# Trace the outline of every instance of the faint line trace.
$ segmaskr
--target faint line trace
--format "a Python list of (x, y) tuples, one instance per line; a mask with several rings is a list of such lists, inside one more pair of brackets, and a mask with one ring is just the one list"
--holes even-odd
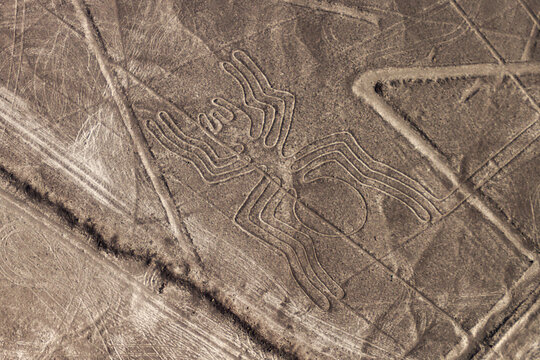
[[(537, 42), (537, 38), (539, 34), (540, 30), (540, 27), (536, 24), (538, 23), (533, 21), (533, 25), (531, 29), (529, 37), (523, 51), (521, 58), (522, 61), (530, 61), (532, 60), (533, 50)], [(537, 17), (540, 16), (540, 11), (537, 16)]]
[(310, 9), (322, 11), (332, 13), (339, 15), (361, 20), (369, 23), (378, 27), (379, 27), (380, 16), (376, 15), (365, 10), (356, 9), (350, 6), (343, 5), (329, 2), (330, 1), (318, 0), (281, 0), (292, 5), (310, 8)]

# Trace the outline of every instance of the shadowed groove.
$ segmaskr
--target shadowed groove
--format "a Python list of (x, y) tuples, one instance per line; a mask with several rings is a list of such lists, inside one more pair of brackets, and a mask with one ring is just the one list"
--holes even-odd
[(15, 197), (9, 193), (17, 193), (44, 211), (52, 213), (60, 224), (67, 226), (89, 238), (91, 247), (99, 251), (113, 256), (119, 259), (131, 261), (144, 265), (147, 269), (155, 269), (164, 284), (173, 284), (189, 291), (197, 297), (202, 299), (212, 308), (229, 320), (245, 333), (266, 352), (277, 355), (287, 360), (294, 360), (299, 359), (290, 348), (284, 348), (275, 344), (270, 340), (264, 337), (257, 329), (231, 310), (226, 304), (220, 301), (220, 297), (215, 291), (202, 288), (188, 277), (190, 271), (189, 264), (185, 263), (180, 265), (184, 266), (187, 274), (182, 274), (175, 270), (179, 265), (167, 262), (156, 253), (150, 250), (142, 252), (120, 246), (116, 235), (106, 238), (98, 231), (95, 224), (89, 219), (84, 220), (79, 218), (61, 202), (51, 200), (48, 194), (42, 192), (10, 171), (0, 164), (0, 179), (8, 186), (3, 186), (6, 190), (0, 189), (0, 197)]

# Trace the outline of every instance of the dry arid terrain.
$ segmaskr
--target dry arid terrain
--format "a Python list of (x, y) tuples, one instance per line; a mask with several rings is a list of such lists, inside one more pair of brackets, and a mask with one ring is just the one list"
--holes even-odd
[(540, 0), (0, 0), (0, 359), (540, 359)]

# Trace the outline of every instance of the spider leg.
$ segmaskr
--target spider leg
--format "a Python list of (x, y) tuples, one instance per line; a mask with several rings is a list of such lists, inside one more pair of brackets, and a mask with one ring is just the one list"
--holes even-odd
[(308, 276), (295, 248), (286, 241), (284, 241), (282, 235), (278, 237), (266, 230), (264, 225), (261, 220), (261, 214), (266, 203), (273, 197), (275, 192), (270, 185), (270, 180), (264, 175), (259, 182), (247, 197), (245, 201), (237, 212), (234, 219), (235, 223), (245, 232), (279, 251), (287, 260), (291, 274), (293, 278), (307, 297), (311, 299), (317, 306), (326, 311), (330, 309), (330, 303), (327, 297), (318, 289), (313, 285)]
[(213, 109), (208, 117), (206, 114), (202, 113), (199, 114), (198, 117), (200, 125), (205, 129), (209, 130), (212, 134), (217, 135), (222, 129), (223, 125), (222, 118), (222, 114), (215, 109)]
[(252, 87), (254, 96), (263, 103), (270, 104), (275, 111), (275, 116), (271, 121), (270, 125), (265, 128), (265, 133), (264, 144), (268, 147), (272, 147), (279, 146), (281, 150), (288, 134), (292, 120), (292, 114), (294, 107), (295, 98), (291, 93), (284, 91), (274, 89), (270, 84), (267, 78), (264, 74), (251, 58), (243, 51), (237, 50), (232, 52), (232, 60), (235, 65), (248, 81)]
[(177, 133), (170, 128), (167, 124), (160, 120), (154, 121), (149, 120), (147, 123), (148, 128), (152, 134), (160, 144), (170, 151), (175, 153), (194, 165), (202, 178), (209, 183), (219, 183), (248, 173), (252, 171), (249, 167), (247, 162), (243, 161), (236, 156), (221, 162), (220, 166), (217, 166), (205, 148), (199, 146), (200, 143), (205, 144), (208, 148), (212, 147), (200, 140), (187, 137), (183, 132)]
[(279, 205), (283, 200), (285, 195), (282, 190), (277, 184), (273, 184), (274, 190), (274, 194), (266, 203), (260, 215), (261, 222), (267, 230), (276, 236), (286, 240), (288, 244), (295, 248), (295, 252), (305, 259), (306, 264), (304, 266), (308, 275), (309, 275), (312, 283), (320, 289), (320, 283), (339, 300), (344, 297), (344, 291), (328, 274), (319, 262), (313, 242), (310, 236), (296, 229), (278, 218), (275, 212)]
[(426, 222), (430, 220), (430, 215), (424, 207), (414, 199), (405, 194), (398, 189), (370, 177), (357, 168), (339, 151), (330, 151), (314, 159), (309, 165), (309, 167), (303, 168), (300, 174), (301, 180), (307, 183), (318, 179), (307, 180), (309, 173), (319, 168), (323, 165), (329, 163), (334, 163), (340, 166), (337, 168), (342, 170), (337, 177), (348, 182), (353, 186), (362, 185), (372, 188), (398, 200), (410, 209), (421, 221)]
[(216, 135), (221, 131), (223, 124), (228, 124), (234, 121), (236, 121), (243, 125), (244, 124), (249, 124), (249, 137), (254, 139), (253, 130), (254, 125), (252, 119), (242, 110), (228, 101), (220, 97), (218, 97), (211, 100), (211, 102), (215, 107), (208, 115), (213, 122), (208, 121), (205, 114), (201, 114), (206, 118), (205, 120), (206, 124), (200, 123), (206, 128)]
[(411, 178), (397, 170), (375, 160), (361, 148), (352, 135), (346, 131), (330, 135), (304, 147), (295, 155), (292, 170), (299, 173), (305, 182), (307, 175), (327, 162), (336, 162), (344, 172), (345, 178), (355, 183), (371, 187), (399, 200), (407, 206), (423, 221), (429, 221), (432, 215), (437, 217), (440, 213), (430, 199), (430, 195), (421, 185)]
[(244, 106), (253, 110), (260, 114), (262, 118), (257, 122), (252, 120), (252, 127), (250, 130), (250, 134), (255, 134), (254, 139), (259, 139), (264, 134), (268, 133), (268, 124), (274, 122), (275, 110), (272, 106), (261, 101), (255, 97), (253, 88), (243, 74), (238, 69), (236, 66), (229, 62), (222, 62), (220, 65), (222, 69), (233, 77), (242, 89)]
[(210, 101), (217, 107), (225, 111), (229, 114), (226, 119), (222, 120), (223, 122), (228, 123), (236, 119), (239, 120), (244, 120), (251, 121), (248, 115), (243, 111), (228, 101), (220, 97), (215, 98)]
[(168, 135), (170, 139), (179, 144), (188, 150), (196, 153), (205, 159), (209, 163), (211, 167), (217, 169), (228, 166), (236, 160), (237, 154), (233, 154), (226, 156), (219, 156), (209, 142), (205, 141), (189, 136), (180, 128), (166, 111), (161, 111), (157, 113), (156, 119), (151, 119), (161, 128), (163, 133)]

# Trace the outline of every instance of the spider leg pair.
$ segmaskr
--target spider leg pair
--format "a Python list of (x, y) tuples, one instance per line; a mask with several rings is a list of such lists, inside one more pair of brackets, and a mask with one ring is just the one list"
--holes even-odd
[(350, 132), (339, 132), (322, 138), (304, 147), (294, 155), (291, 170), (299, 175), (302, 182), (309, 182), (317, 179), (309, 179), (311, 174), (325, 164), (332, 163), (338, 164), (339, 174), (332, 174), (358, 187), (365, 186), (372, 188), (398, 200), (408, 208), (423, 222), (430, 221), (433, 216), (438, 216), (439, 212), (429, 198), (426, 190), (416, 181), (397, 170), (373, 159), (358, 143)]
[(267, 78), (251, 58), (245, 52), (238, 50), (234, 50), (231, 56), (231, 62), (223, 62), (220, 64), (223, 70), (233, 77), (242, 89), (243, 105), (259, 115), (259, 120), (251, 122), (250, 136), (255, 140), (262, 138), (263, 145), (268, 148), (272, 148), (277, 147), (283, 157), (283, 147), (286, 141), (291, 125), (295, 101), (295, 97), (290, 92), (275, 89), (271, 86)]
[(312, 239), (305, 233), (299, 231), (276, 216), (275, 212), (286, 194), (279, 184), (264, 175), (250, 193), (236, 214), (234, 219), (241, 229), (278, 250), (287, 260), (292, 276), (307, 296), (319, 307), (324, 310), (329, 310), (331, 304), (326, 294), (330, 293), (338, 299), (344, 297), (344, 291), (325, 271), (318, 260)]
[(249, 165), (249, 161), (243, 159), (241, 155), (236, 153), (226, 156), (219, 156), (212, 144), (213, 140), (209, 138), (205, 141), (189, 136), (176, 124), (168, 113), (164, 111), (157, 112), (156, 118), (148, 121), (147, 126), (151, 133), (158, 141), (162, 145), (167, 149), (177, 154), (188, 162), (192, 163), (199, 173), (202, 178), (209, 183), (220, 183), (248, 173), (254, 170)]

